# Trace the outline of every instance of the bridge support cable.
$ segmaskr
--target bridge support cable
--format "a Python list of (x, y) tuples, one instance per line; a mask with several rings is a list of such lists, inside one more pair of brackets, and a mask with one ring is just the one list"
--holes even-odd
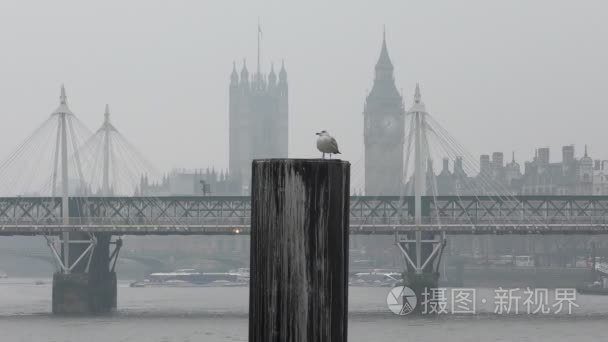
[[(465, 149), (439, 124), (434, 120), (432, 116), (428, 116), (428, 120), (431, 124), (430, 132), (447, 155), (455, 160), (459, 159), (465, 173), (478, 175), (469, 181), (464, 183), (465, 186), (461, 189), (455, 189), (455, 195), (460, 196), (474, 196), (476, 201), (473, 216), (468, 213), (463, 216), (469, 218), (473, 224), (479, 217), (480, 210), (484, 217), (484, 221), (490, 221), (490, 224), (495, 226), (509, 224), (509, 217), (501, 216), (500, 221), (495, 220), (495, 210), (493, 209), (496, 204), (492, 204), (491, 208), (485, 207), (483, 197), (492, 196), (496, 198), (492, 200), (498, 203), (498, 211), (502, 210), (503, 205), (508, 207), (520, 202), (515, 198), (515, 194), (506, 187), (506, 185), (491, 179), (489, 174), (484, 173), (480, 171), (479, 165), (470, 153)], [(538, 227), (546, 227), (545, 223), (536, 218), (530, 217), (531, 225)], [(517, 217), (517, 222), (512, 222), (513, 225), (521, 224), (521, 217)]]
[[(497, 231), (504, 229), (512, 229), (516, 231), (551, 231), (556, 228), (550, 228), (547, 224), (551, 219), (536, 214), (541, 212), (547, 215), (551, 212), (549, 201), (540, 199), (530, 201), (537, 204), (538, 208), (517, 198), (515, 193), (510, 187), (509, 179), (493, 173), (489, 173), (487, 169), (481, 170), (474, 157), (426, 111), (420, 100), (419, 90), (417, 89), (414, 106), (408, 115), (412, 115), (415, 120), (410, 129), (428, 137), (422, 139), (414, 138), (414, 149), (407, 148), (405, 172), (424, 174), (426, 182), (424, 189), (432, 198), (429, 213), (422, 215), (441, 231), (443, 217), (458, 225), (468, 222), (473, 228)], [(432, 167), (433, 157), (449, 158), (455, 161), (454, 174), (449, 174), (453, 188), (449, 189), (444, 186), (442, 195), (456, 196), (458, 201), (446, 200), (438, 196), (436, 176)], [(413, 169), (407, 165), (409, 155), (421, 153), (418, 146), (422, 140), (423, 156), (429, 159), (427, 170), (421, 171), (420, 160), (417, 157)], [(415, 176), (409, 179), (405, 176), (406, 190), (416, 198), (420, 195), (419, 186)], [(404, 243), (400, 251), (407, 254), (411, 249)], [(412, 257), (416, 270), (419, 271), (419, 263)], [(420, 211), (415, 209), (414, 218), (418, 216)], [(526, 213), (530, 206), (533, 213)], [(414, 240), (420, 240), (417, 232)], [(443, 183), (448, 178), (444, 174)], [(413, 244), (414, 249), (420, 245)], [(406, 260), (409, 268), (411, 262)], [(448, 169), (444, 163), (444, 171)], [(561, 210), (556, 207), (554, 212)], [(424, 146), (429, 150), (424, 152)], [(430, 251), (432, 255), (436, 248)], [(416, 114), (423, 111), (423, 115)], [(411, 242), (413, 238), (406, 238)], [(437, 260), (441, 260), (440, 253)]]
[[(464, 175), (469, 174), (477, 174), (474, 180), (475, 184), (465, 179), (462, 183), (463, 187), (457, 186), (454, 190), (454, 195), (458, 196), (458, 201), (462, 203), (466, 206), (465, 214), (462, 218), (471, 223), (471, 226), (476, 226), (479, 222), (480, 209), (485, 211), (482, 215), (484, 221), (491, 226), (497, 227), (504, 222), (500, 222), (494, 217), (493, 208), (497, 202), (499, 207), (502, 207), (502, 203), (513, 203), (513, 196), (505, 189), (500, 190), (492, 182), (487, 175), (479, 172), (479, 165), (475, 165), (475, 161), (449, 133), (445, 129), (435, 122), (428, 131), (436, 140), (439, 149), (452, 160), (459, 160), (464, 171)], [(474, 210), (472, 217), (469, 212), (469, 207), (463, 199), (466, 195), (474, 197)], [(480, 196), (491, 194), (498, 198), (490, 206), (486, 206), (484, 201)], [(433, 210), (438, 216), (441, 209), (441, 204), (434, 200), (434, 206)], [(429, 116), (429, 122), (434, 122), (432, 116)], [(486, 243), (487, 246), (488, 237), (485, 237)]]
[[(78, 175), (79, 183), (82, 192), (86, 193), (87, 188), (85, 180), (83, 175), (81, 162), (79, 154), (79, 148), (77, 140), (73, 138), (71, 140), (73, 152), (73, 157), (75, 161), (76, 169)], [(76, 136), (73, 126), (72, 116), (67, 118), (68, 125), (71, 136), (74, 137)]]
[[(415, 225), (422, 228), (404, 238), (395, 233), (395, 241), (406, 262), (407, 269), (418, 275), (424, 273), (424, 269), (435, 260), (439, 263), (446, 244), (445, 232), (442, 228), (442, 222), (445, 217), (456, 223), (460, 221), (476, 226), (483, 222), (490, 227), (498, 227), (510, 224), (513, 209), (506, 215), (502, 214), (503, 206), (514, 209), (519, 202), (514, 198), (514, 194), (503, 184), (494, 180), (474, 166), (474, 158), (442, 127), (429, 115), (421, 98), (419, 87), (417, 85), (413, 106), (407, 114), (410, 118), (409, 123), (409, 136), (405, 152), (404, 185), (404, 192), (414, 196), (413, 210), (409, 209), (409, 217), (413, 217)], [(443, 191), (449, 191), (458, 198), (459, 207), (448, 208), (449, 203), (442, 205), (432, 162), (434, 157), (444, 158), (449, 157), (455, 161), (453, 174), (448, 176), (453, 180), (451, 191), (444, 186)], [(438, 227), (439, 235), (423, 231), (424, 224)], [(547, 226), (534, 218), (532, 224), (535, 228)], [(467, 173), (477, 173), (476, 177), (468, 177)], [(423, 203), (422, 197), (427, 195), (428, 203)], [(414, 159), (413, 167), (409, 166), (410, 158)], [(464, 197), (469, 197), (470, 204), (465, 203)], [(519, 218), (515, 224), (521, 224), (521, 218)], [(423, 247), (423, 241), (430, 245)], [(443, 172), (448, 169), (445, 163)], [(444, 184), (447, 178), (443, 174)], [(487, 198), (489, 194), (492, 198)]]
[(133, 196), (139, 189), (141, 180), (149, 178), (151, 182), (161, 181), (161, 173), (126, 139), (112, 123), (110, 119), (110, 108), (106, 105), (103, 124), (86, 142), (78, 152), (83, 160), (83, 168), (84, 178), (94, 195), (103, 197), (114, 196)]

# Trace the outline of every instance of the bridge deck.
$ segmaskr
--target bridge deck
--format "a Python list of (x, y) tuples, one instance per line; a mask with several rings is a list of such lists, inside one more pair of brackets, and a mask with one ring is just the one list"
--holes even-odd
[[(390, 234), (420, 230), (452, 234), (608, 234), (608, 196), (451, 196), (423, 197), (422, 204), (426, 215), (421, 226), (414, 225), (414, 197), (364, 197), (351, 197), (350, 220), (352, 234)], [(249, 234), (249, 219), (251, 212), (250, 197), (241, 197), (184, 196), (177, 197), (70, 197), (70, 212), (81, 217), (69, 218), (70, 225), (63, 225), (61, 202), (59, 198), (24, 197), (0, 198), (0, 235), (33, 235), (56, 234), (64, 231), (107, 232), (118, 235), (224, 235)]]
[[(608, 224), (602, 223), (565, 223), (539, 224), (516, 224), (510, 223), (500, 224), (492, 223), (470, 224), (459, 223), (455, 224), (426, 224), (419, 226), (411, 224), (350, 224), (350, 233), (354, 235), (393, 235), (398, 232), (403, 234), (420, 230), (428, 232), (440, 233), (444, 232), (449, 235), (507, 235), (512, 234), (519, 235), (582, 234), (608, 234)], [(24, 236), (47, 235), (56, 235), (63, 232), (109, 233), (113, 235), (250, 235), (250, 226), (245, 224), (134, 224), (62, 225), (28, 224), (30, 225), (0, 225), (0, 236), (6, 236), (19, 235)]]

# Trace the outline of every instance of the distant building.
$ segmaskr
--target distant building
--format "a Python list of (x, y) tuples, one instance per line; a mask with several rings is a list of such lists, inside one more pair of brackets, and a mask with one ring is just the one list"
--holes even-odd
[(525, 163), (525, 169), (523, 177), (523, 182), (520, 193), (524, 195), (583, 195), (592, 194), (593, 178), (593, 160), (588, 156), (586, 147), (584, 156), (577, 160), (574, 156), (574, 146), (564, 146), (562, 149), (562, 162), (551, 163), (549, 157), (549, 148), (538, 148), (533, 160)]
[[(551, 162), (549, 148), (537, 148), (533, 160), (525, 162), (523, 173), (513, 154), (511, 162), (504, 164), (503, 152), (493, 152), (491, 160), (488, 154), (481, 155), (479, 159), (479, 172), (475, 175), (467, 175), (462, 166), (462, 158), (457, 156), (454, 161), (454, 171), (450, 172), (448, 159), (443, 159), (443, 168), (439, 174), (435, 174), (431, 167), (427, 168), (427, 185), (430, 175), (435, 175), (438, 195), (493, 195), (498, 194), (521, 195), (608, 195), (608, 161), (594, 160), (589, 156), (586, 147), (584, 155), (579, 160), (575, 156), (573, 145), (562, 147), (562, 162)], [(428, 195), (432, 193), (427, 189)]]
[(365, 172), (365, 195), (398, 195), (402, 192), (403, 177), (404, 144), (403, 140), (405, 127), (404, 123), (405, 115), (403, 100), (396, 87), (393, 73), (394, 69), (388, 53), (385, 36), (384, 35), (380, 55), (375, 67), (375, 76), (372, 89), (367, 97), (363, 113), (364, 117)]
[(232, 180), (229, 177), (228, 172), (222, 171), (218, 172), (214, 169), (207, 168), (205, 172), (201, 169), (193, 170), (175, 170), (167, 175), (163, 176), (159, 182), (150, 182), (147, 176), (143, 176), (137, 189), (136, 195), (141, 196), (189, 196), (202, 195), (219, 196), (234, 195), (231, 190), (234, 188)]
[(234, 182), (232, 192), (237, 195), (249, 193), (249, 187), (251, 176), (251, 160), (259, 158), (286, 158), (288, 154), (288, 91), (287, 74), (283, 62), (277, 78), (273, 65), (268, 75), (261, 73), (258, 59), (258, 68), (251, 79), (247, 67), (244, 61), (239, 77), (234, 64), (230, 80), (229, 95), (229, 173)]
[(593, 195), (608, 195), (608, 161), (604, 160), (595, 160), (594, 164), (593, 177)]

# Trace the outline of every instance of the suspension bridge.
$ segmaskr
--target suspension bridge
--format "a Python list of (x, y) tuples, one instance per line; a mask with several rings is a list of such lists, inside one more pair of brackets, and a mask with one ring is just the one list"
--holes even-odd
[[(110, 120), (109, 105), (105, 108), (104, 119), (99, 129), (93, 132), (89, 131), (69, 108), (65, 90), (62, 86), (59, 107), (0, 164), (0, 203), (0, 236), (44, 236), (58, 267), (54, 280), (53, 312), (104, 312), (116, 307), (116, 280), (114, 270), (124, 235), (246, 235), (250, 233), (251, 202), (249, 197), (237, 196), (135, 196), (141, 176), (160, 175), (153, 165), (124, 137)], [(456, 183), (453, 196), (439, 194), (437, 180), (432, 170), (432, 160), (449, 157), (459, 161), (459, 168), (470, 173), (480, 171), (471, 155), (428, 114), (417, 85), (412, 108), (406, 114), (406, 128), (402, 143), (405, 147), (403, 184), (395, 184), (401, 196), (352, 196), (350, 202), (350, 233), (362, 235), (394, 235), (396, 245), (403, 255), (407, 272), (428, 285), (436, 284), (436, 274), (447, 235), (456, 234), (608, 234), (608, 196), (517, 196), (501, 184), (493, 183), (487, 175), (479, 174), (474, 184), (464, 180)]]

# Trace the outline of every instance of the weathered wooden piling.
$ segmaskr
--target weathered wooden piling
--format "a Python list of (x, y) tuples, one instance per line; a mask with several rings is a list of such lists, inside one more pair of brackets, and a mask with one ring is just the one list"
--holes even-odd
[(347, 337), (349, 209), (350, 165), (347, 161), (314, 159), (269, 159), (253, 161), (251, 197), (252, 205), (251, 232), (251, 269), (249, 323), (249, 342), (346, 342)]

